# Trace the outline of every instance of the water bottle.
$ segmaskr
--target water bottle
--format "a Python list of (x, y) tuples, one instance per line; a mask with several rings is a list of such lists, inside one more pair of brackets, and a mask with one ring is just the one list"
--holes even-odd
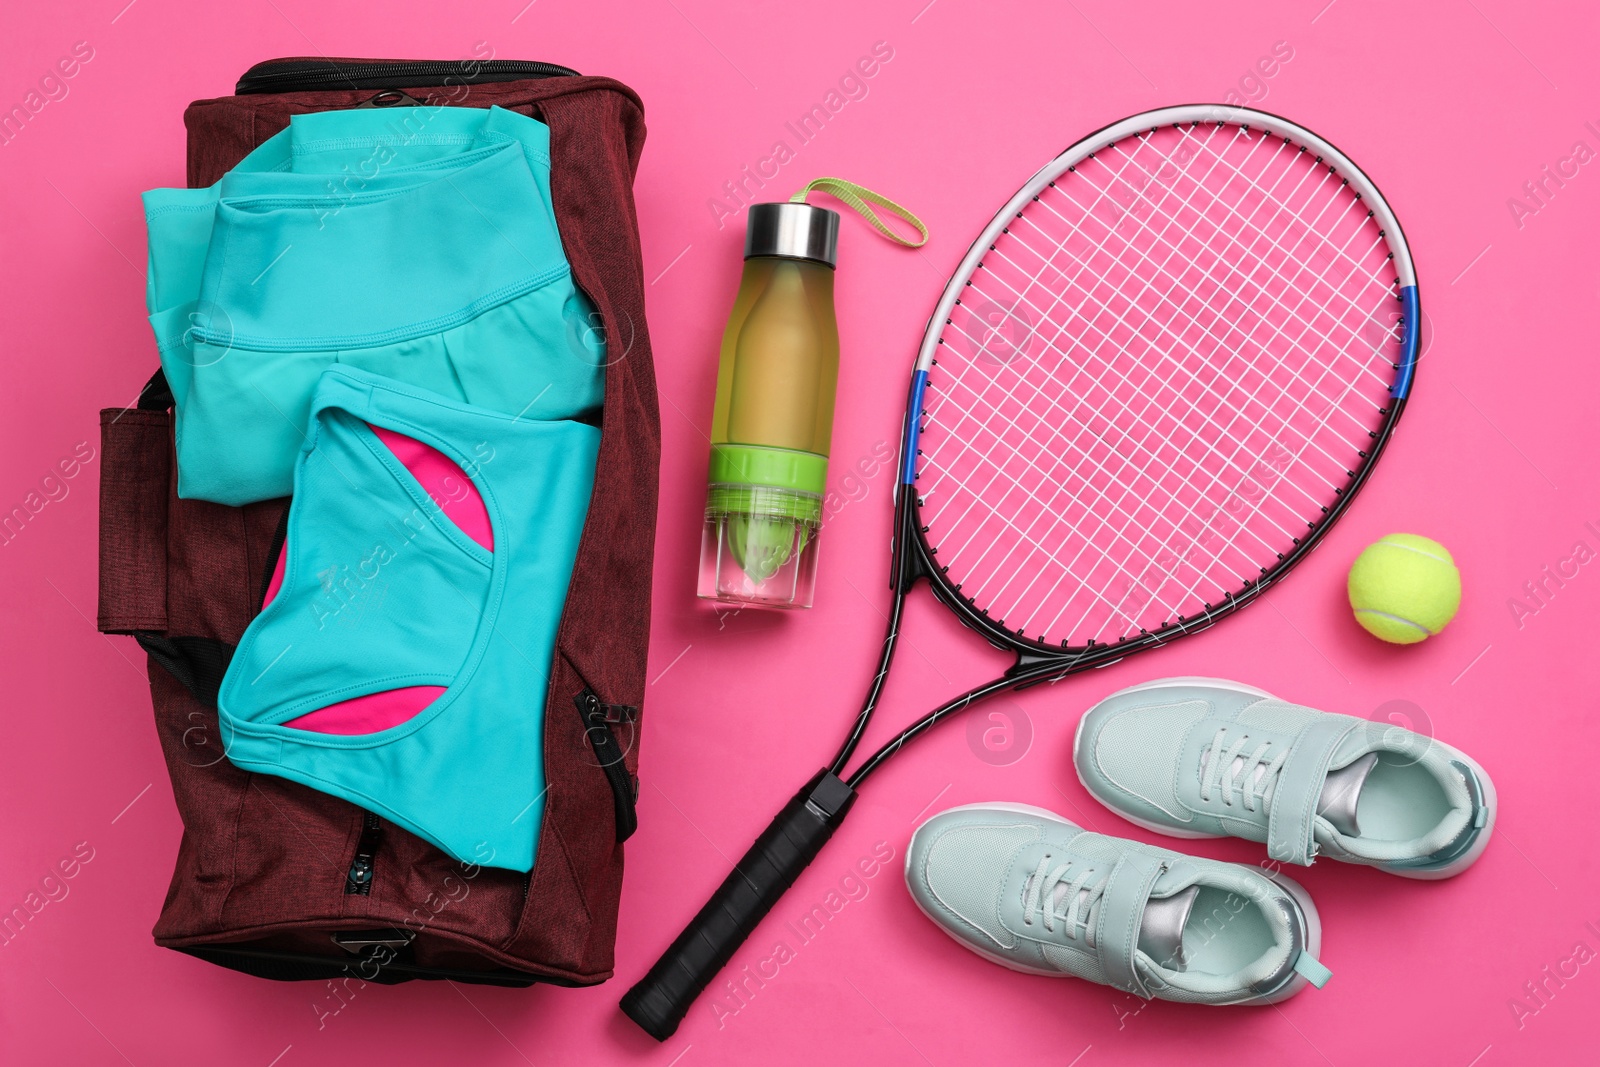
[[(926, 241), (926, 228), (901, 207), (861, 187), (835, 179), (817, 179), (786, 203), (757, 203), (749, 207), (742, 280), (723, 336), (718, 373), (698, 588), (700, 597), (728, 603), (783, 608), (809, 608), (813, 603), (840, 355), (834, 293), (840, 213), (804, 202), (811, 190), (823, 189), (864, 214), (884, 236), (912, 247)], [(910, 241), (883, 225), (868, 203), (884, 207), (912, 223), (921, 239)]]

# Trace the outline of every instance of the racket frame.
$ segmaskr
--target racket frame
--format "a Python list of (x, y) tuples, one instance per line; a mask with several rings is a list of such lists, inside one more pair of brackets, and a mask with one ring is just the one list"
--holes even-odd
[[(926, 578), (935, 597), (994, 647), (1015, 653), (1018, 659), (1003, 677), (968, 691), (930, 713), (892, 739), (847, 779), (853, 788), (908, 741), (949, 716), (994, 693), (1060, 679), (1083, 670), (1109, 666), (1129, 655), (1208, 628), (1220, 619), (1249, 604), (1314, 550), (1364, 485), (1396, 428), (1414, 380), (1421, 333), (1420, 303), (1413, 260), (1399, 221), (1372, 179), (1329, 141), (1282, 117), (1251, 109), (1212, 104), (1192, 104), (1155, 109), (1108, 125), (1073, 144), (1034, 174), (996, 215), (970, 247), (944, 289), (925, 330), (911, 380), (902, 431), (895, 496), (895, 532), (890, 585), (896, 596), (877, 677), (851, 734), (829, 769), (841, 775), (865, 730), (887, 674), (897, 640), (903, 599), (917, 580)], [(1398, 283), (1401, 337), (1389, 403), (1348, 483), (1275, 564), (1241, 589), (1155, 630), (1143, 630), (1113, 642), (1051, 646), (999, 625), (948, 579), (921, 520), (915, 485), (923, 403), (929, 374), (956, 304), (990, 247), (1033, 199), (1076, 164), (1111, 144), (1168, 126), (1234, 125), (1280, 137), (1311, 152), (1358, 193), (1389, 247)]]

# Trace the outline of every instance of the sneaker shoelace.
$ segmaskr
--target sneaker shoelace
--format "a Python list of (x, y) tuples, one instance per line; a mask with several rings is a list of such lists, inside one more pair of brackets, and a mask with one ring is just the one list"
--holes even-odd
[(1096, 881), (1097, 869), (1082, 864), (1064, 860), (1051, 867), (1052, 856), (1045, 853), (1024, 888), (1024, 925), (1032, 925), (1035, 917), (1039, 916), (1046, 931), (1054, 932), (1056, 920), (1063, 921), (1067, 938), (1076, 940), (1087, 931), (1091, 909), (1104, 892), (1106, 881), (1103, 877)]
[(1210, 801), (1213, 790), (1220, 790), (1223, 804), (1232, 807), (1234, 794), (1238, 793), (1246, 811), (1255, 812), (1257, 802), (1264, 801), (1288, 755), (1288, 748), (1282, 745), (1274, 756), (1274, 744), (1271, 740), (1262, 741), (1246, 756), (1245, 750), (1250, 741), (1249, 733), (1240, 733), (1224, 748), (1224, 742), (1229, 730), (1219, 728), (1209, 748), (1209, 756), (1201, 776), (1200, 799)]

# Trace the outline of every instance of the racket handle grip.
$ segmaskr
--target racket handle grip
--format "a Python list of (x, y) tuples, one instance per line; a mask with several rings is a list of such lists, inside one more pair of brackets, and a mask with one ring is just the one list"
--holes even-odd
[(710, 899), (647, 974), (621, 1000), (622, 1011), (656, 1040), (664, 1041), (674, 1033), (696, 999), (829, 840), (854, 801), (856, 793), (839, 778), (825, 770), (818, 773), (788, 803), (762, 833)]

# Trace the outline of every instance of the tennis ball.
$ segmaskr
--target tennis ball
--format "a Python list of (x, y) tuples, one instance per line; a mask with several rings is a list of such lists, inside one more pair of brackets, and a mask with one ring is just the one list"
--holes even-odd
[(1460, 574), (1448, 550), (1436, 541), (1416, 535), (1401, 533), (1388, 535), (1362, 551), (1351, 568), (1348, 579), (1348, 598), (1357, 620), (1366, 631), (1385, 641), (1398, 644), (1415, 644), (1441, 631), (1457, 613), (1462, 593)]

